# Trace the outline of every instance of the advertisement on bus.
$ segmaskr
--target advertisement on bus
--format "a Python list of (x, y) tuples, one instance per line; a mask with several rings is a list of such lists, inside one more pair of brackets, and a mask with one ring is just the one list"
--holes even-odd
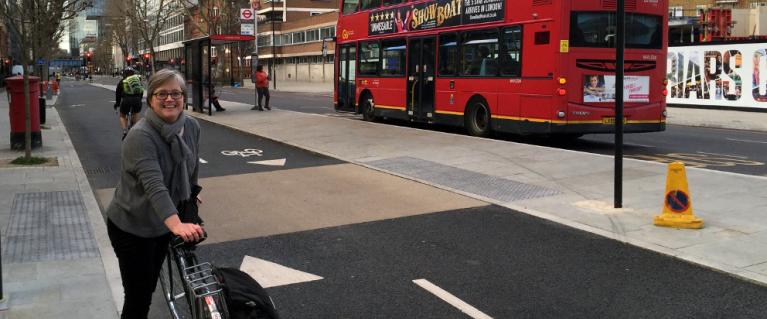
[(668, 89), (667, 104), (673, 104), (731, 107), (767, 108), (767, 43), (747, 43), (743, 44), (730, 44), (702, 45), (679, 47), (668, 47), (667, 68)]
[(436, 0), (395, 8), (371, 11), (369, 15), (369, 26), (368, 31), (369, 35), (380, 35), (430, 29), (460, 25), (471, 24), (504, 20), (504, 0)]
[[(583, 103), (601, 103), (599, 102), (611, 103), (615, 103), (616, 81), (615, 75), (584, 75)], [(624, 76), (624, 102), (649, 102), (649, 76)]]

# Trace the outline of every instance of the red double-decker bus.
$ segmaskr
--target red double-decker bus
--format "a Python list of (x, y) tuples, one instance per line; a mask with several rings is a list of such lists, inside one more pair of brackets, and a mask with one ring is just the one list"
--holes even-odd
[[(381, 117), (465, 126), (470, 135), (484, 136), (493, 131), (527, 134), (578, 136), (585, 134), (614, 132), (616, 0), (423, 0), (408, 2), (401, 0), (342, 0), (337, 29), (334, 103), (336, 110), (361, 112), (365, 120), (374, 120)], [(625, 132), (649, 132), (665, 130), (667, 0), (626, 0), (626, 38), (624, 90)]]

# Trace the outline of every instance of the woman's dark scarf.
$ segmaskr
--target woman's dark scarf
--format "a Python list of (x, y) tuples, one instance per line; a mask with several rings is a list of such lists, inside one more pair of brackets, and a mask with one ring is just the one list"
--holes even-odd
[(148, 122), (161, 136), (170, 146), (170, 149), (174, 166), (169, 187), (170, 196), (174, 203), (178, 204), (182, 201), (189, 199), (191, 194), (191, 188), (189, 174), (190, 169), (196, 164), (196, 158), (194, 158), (190, 149), (186, 144), (183, 137), (184, 126), (187, 120), (186, 115), (182, 112), (174, 123), (170, 123), (166, 122), (157, 115), (151, 107), (145, 114), (145, 118)]

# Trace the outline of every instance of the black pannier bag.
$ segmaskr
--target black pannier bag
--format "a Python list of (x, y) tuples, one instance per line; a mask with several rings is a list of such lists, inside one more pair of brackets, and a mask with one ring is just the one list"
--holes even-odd
[(227, 308), (231, 319), (278, 319), (279, 317), (273, 302), (263, 287), (254, 279), (246, 273), (236, 268), (220, 267), (215, 267), (213, 273), (222, 285), (225, 295)]
[(190, 198), (186, 200), (180, 202), (177, 207), (179, 218), (183, 223), (192, 223), (202, 225), (203, 221), (199, 215), (199, 208), (197, 200), (197, 196), (201, 193), (202, 187), (198, 185), (193, 185), (191, 191)]

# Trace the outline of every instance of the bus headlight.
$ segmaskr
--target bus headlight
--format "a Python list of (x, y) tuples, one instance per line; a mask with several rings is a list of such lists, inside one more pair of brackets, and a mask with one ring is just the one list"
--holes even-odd
[(557, 114), (558, 118), (564, 118), (565, 116), (565, 112), (563, 111), (559, 111)]
[(561, 77), (558, 79), (558, 83), (561, 85), (565, 85), (567, 83), (567, 79), (563, 77)]

